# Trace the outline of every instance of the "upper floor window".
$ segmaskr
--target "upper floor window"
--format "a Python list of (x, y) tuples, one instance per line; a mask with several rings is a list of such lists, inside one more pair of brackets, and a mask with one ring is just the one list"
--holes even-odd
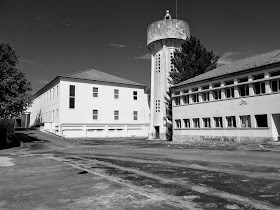
[[(160, 112), (160, 100), (156, 100), (156, 105), (155, 103), (156, 107), (156, 112)], [(174, 98), (174, 100), (175, 100), (175, 99)]]
[(94, 87), (93, 88), (93, 97), (98, 97), (98, 88)]
[(184, 127), (186, 128), (190, 128), (190, 119), (183, 119), (184, 123)]
[(98, 118), (98, 110), (93, 110), (92, 114), (94, 115), (92, 115), (94, 120), (97, 120)]
[(75, 86), (74, 85), (70, 85), (69, 88), (70, 89), (69, 92), (69, 108), (75, 108)]
[(180, 97), (175, 97), (174, 99), (175, 105), (180, 105)]
[(232, 87), (228, 87), (230, 88), (226, 88), (225, 91), (226, 98), (234, 98), (234, 88)]
[(254, 88), (254, 92), (256, 95), (259, 94), (265, 93), (265, 82), (257, 82), (253, 84)]
[(221, 90), (214, 90), (213, 92), (213, 96), (214, 100), (218, 100), (221, 99)]
[(202, 89), (203, 90), (209, 89), (209, 85), (205, 86), (203, 86)]
[(192, 95), (193, 103), (198, 103), (199, 101), (199, 94), (194, 94)]
[(225, 81), (225, 85), (228, 86), (229, 85), (233, 85), (234, 83), (234, 81), (232, 80), (228, 80), (230, 81)]
[(246, 127), (251, 127), (251, 122), (250, 115), (245, 115), (247, 116), (240, 116), (241, 127), (243, 128)]
[(203, 92), (202, 95), (202, 100), (205, 101), (209, 101), (209, 92)]
[(270, 77), (273, 77), (280, 76), (280, 71), (278, 70), (279, 71), (270, 72)]
[(176, 127), (177, 129), (181, 128), (181, 120), (180, 119), (176, 119), (175, 121)]
[(248, 82), (248, 77), (243, 77), (245, 78), (239, 78), (238, 81), (240, 83)]
[(114, 110), (114, 120), (119, 120), (119, 110)]
[(134, 120), (138, 120), (138, 111), (133, 111), (133, 118)]
[(198, 91), (198, 90), (197, 86), (196, 88), (192, 88), (192, 92), (194, 92)]
[(248, 96), (249, 94), (249, 85), (247, 84), (239, 86), (238, 85), (239, 95), (242, 96)]
[(279, 92), (280, 90), (280, 79), (276, 79), (278, 80), (272, 80), (271, 83), (271, 88), (272, 92)]
[(257, 80), (262, 79), (264, 78), (264, 74), (259, 74), (257, 75), (253, 75), (253, 80)]
[(137, 91), (133, 91), (133, 100), (137, 100)]
[(119, 90), (118, 89), (114, 89), (114, 98), (117, 99), (119, 98)]
[(220, 83), (216, 83), (211, 86), (214, 88), (220, 87)]
[(189, 95), (185, 95), (184, 97), (183, 95), (183, 103), (185, 104), (189, 104)]
[(214, 117), (214, 121), (216, 129), (217, 128), (222, 128), (223, 127), (222, 118), (223, 117)]
[(256, 123), (256, 127), (268, 127), (267, 116), (268, 115), (264, 114), (262, 115), (255, 115)]
[(235, 116), (228, 116), (227, 118), (226, 116), (227, 123), (227, 127), (230, 128), (236, 127), (236, 121)]

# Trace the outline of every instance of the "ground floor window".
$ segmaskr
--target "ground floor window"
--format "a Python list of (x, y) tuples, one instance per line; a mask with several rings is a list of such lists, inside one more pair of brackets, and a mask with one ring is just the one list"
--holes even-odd
[(190, 128), (190, 119), (183, 119), (184, 123), (184, 127), (186, 128)]
[(199, 128), (200, 127), (199, 118), (193, 118), (193, 127), (195, 128)]
[(187, 96), (183, 96), (183, 100), (184, 104), (189, 104), (189, 95), (185, 95)]
[(264, 114), (262, 115), (255, 115), (256, 123), (256, 127), (268, 127), (267, 116), (268, 115)]
[(119, 120), (119, 111), (118, 110), (114, 110), (114, 120)]
[(222, 128), (223, 127), (222, 118), (223, 117), (214, 117), (214, 121), (216, 129), (217, 128)]
[(133, 111), (133, 118), (134, 120), (138, 120), (138, 111)]
[(211, 127), (210, 124), (210, 118), (203, 118), (203, 127), (206, 128), (210, 128)]
[(247, 116), (240, 116), (241, 127), (243, 128), (250, 127), (251, 127), (251, 122), (250, 115), (245, 115)]
[(176, 119), (175, 121), (176, 127), (177, 129), (181, 128), (181, 120), (180, 119)]
[(236, 120), (235, 116), (228, 116), (227, 118), (226, 116), (227, 123), (227, 127), (231, 128), (236, 127)]
[(93, 110), (92, 114), (93, 112), (93, 119), (96, 120), (98, 119), (98, 110)]

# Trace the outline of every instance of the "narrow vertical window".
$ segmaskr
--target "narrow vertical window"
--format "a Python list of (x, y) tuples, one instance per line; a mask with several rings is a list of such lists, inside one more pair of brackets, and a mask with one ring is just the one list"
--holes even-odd
[(190, 119), (183, 119), (184, 123), (184, 127), (186, 128), (190, 128)]
[(58, 92), (59, 92), (58, 88), (58, 84), (56, 87), (56, 95), (58, 98)]
[(114, 89), (114, 98), (117, 99), (119, 98), (119, 89)]
[(133, 111), (133, 118), (134, 120), (138, 120), (138, 111)]
[(137, 91), (133, 91), (133, 100), (137, 100)]
[(193, 127), (195, 128), (199, 128), (200, 127), (199, 118), (194, 118), (193, 121)]
[(236, 121), (235, 116), (229, 116), (227, 117), (226, 118), (227, 122), (227, 126), (228, 128), (232, 128), (236, 127)]
[(98, 88), (94, 87), (93, 88), (93, 97), (98, 97)]
[(210, 128), (211, 127), (210, 124), (210, 118), (203, 118), (203, 124), (204, 128)]
[(74, 85), (70, 85), (69, 96), (69, 108), (75, 108), (75, 86)]
[(216, 129), (217, 128), (222, 128), (223, 127), (222, 118), (223, 117), (214, 117), (214, 121)]
[(98, 118), (98, 110), (93, 110), (92, 115), (94, 120), (97, 120)]
[(119, 120), (119, 111), (118, 110), (114, 110), (114, 120)]

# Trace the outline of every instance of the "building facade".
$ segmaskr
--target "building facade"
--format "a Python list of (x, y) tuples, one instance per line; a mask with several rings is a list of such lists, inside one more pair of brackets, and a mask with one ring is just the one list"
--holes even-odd
[(165, 99), (167, 91), (170, 86), (167, 79), (172, 68), (171, 60), (173, 56), (175, 49), (179, 48), (181, 44), (189, 35), (189, 27), (187, 23), (181, 20), (172, 19), (168, 9), (164, 19), (164, 20), (157, 21), (149, 25), (147, 32), (147, 44), (148, 48), (151, 52), (151, 114), (150, 121), (149, 138), (152, 139), (154, 138), (159, 139), (166, 139), (166, 123), (167, 125), (166, 112)]
[(133, 136), (144, 137), (148, 137), (149, 119), (149, 112), (148, 96), (145, 86), (131, 81), (95, 70), (84, 71), (57, 77), (36, 93), (34, 95), (33, 105), (30, 109), (31, 126), (39, 123), (44, 124), (44, 129), (55, 134), (66, 137), (129, 137)]
[(252, 142), (278, 140), (280, 135), (280, 49), (272, 52), (259, 55), (225, 65), (185, 81), (172, 87), (173, 113), (173, 141), (191, 141), (208, 140), (212, 139), (224, 141), (254, 141)]

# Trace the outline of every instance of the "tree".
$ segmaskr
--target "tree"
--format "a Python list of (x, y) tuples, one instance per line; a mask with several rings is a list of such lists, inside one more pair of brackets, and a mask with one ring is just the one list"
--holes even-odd
[[(170, 70), (168, 81), (171, 86), (178, 84), (186, 80), (206, 72), (216, 68), (219, 56), (212, 51), (208, 51), (200, 41), (199, 39), (194, 36), (191, 36), (184, 41), (179, 49), (175, 51), (172, 61), (174, 68)], [(167, 129), (166, 135), (168, 140), (172, 140), (172, 106), (171, 93), (170, 88), (167, 92), (167, 96), (165, 99), (166, 107)]]
[(31, 84), (26, 79), (24, 73), (19, 70), (16, 66), (18, 63), (18, 57), (15, 51), (11, 48), (10, 44), (2, 43), (0, 45), (0, 118), (9, 119), (13, 119), (17, 117), (21, 114), (28, 108), (31, 103)]

